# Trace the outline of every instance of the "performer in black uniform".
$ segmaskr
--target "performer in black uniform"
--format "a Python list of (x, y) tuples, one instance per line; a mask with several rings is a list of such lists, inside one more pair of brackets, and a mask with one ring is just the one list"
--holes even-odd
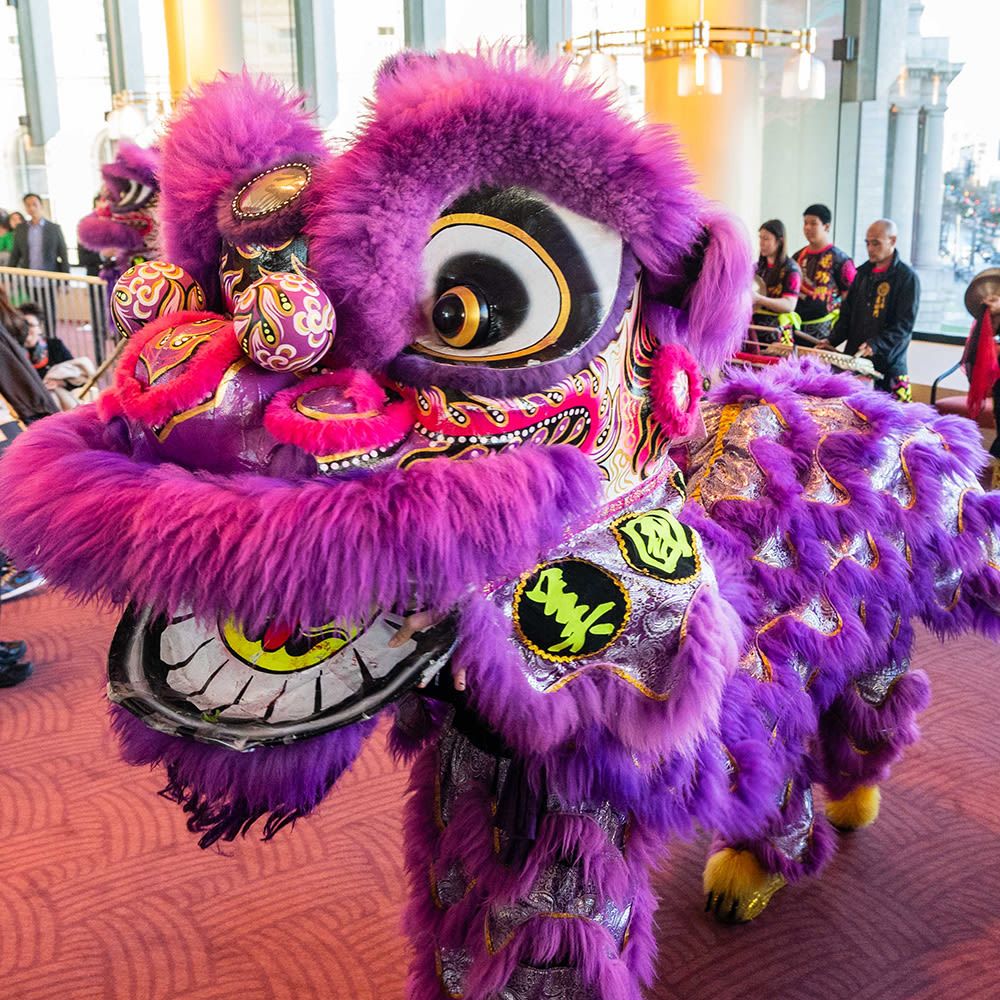
[(907, 362), (907, 352), (919, 306), (920, 286), (918, 277), (912, 268), (901, 260), (896, 249), (897, 227), (891, 220), (881, 219), (871, 224), (866, 233), (866, 245), (869, 259), (860, 267), (841, 307), (841, 312), (829, 345), (837, 347), (846, 342), (844, 352), (853, 356), (870, 357), (881, 377), (875, 383), (876, 388), (891, 393), (904, 402), (912, 399)]
[[(794, 255), (802, 274), (801, 287), (796, 310), (801, 320), (802, 332), (820, 340), (830, 339), (834, 325), (838, 318), (842, 300), (854, 279), (857, 270), (849, 254), (832, 243), (830, 236), (832, 213), (826, 205), (817, 203), (806, 207), (803, 216), (803, 233), (808, 243)], [(810, 344), (815, 342), (802, 339), (803, 343)]]

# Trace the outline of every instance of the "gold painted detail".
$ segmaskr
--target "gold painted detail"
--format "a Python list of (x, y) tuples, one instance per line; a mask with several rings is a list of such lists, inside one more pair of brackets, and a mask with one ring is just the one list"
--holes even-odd
[(211, 410), (219, 406), (227, 388), (242, 368), (251, 363), (249, 358), (241, 358), (234, 362), (223, 375), (215, 391), (210, 399), (172, 417), (168, 423), (156, 434), (157, 439), (162, 443), (178, 425), (194, 417)]
[[(139, 356), (147, 372), (148, 383), (150, 387), (166, 374), (184, 363), (224, 325), (226, 321), (215, 319), (203, 319), (165, 329), (154, 342), (143, 346)], [(158, 358), (158, 352), (169, 352), (166, 359)], [(147, 349), (153, 356), (152, 360), (146, 353)]]
[(650, 700), (661, 702), (668, 701), (671, 692), (657, 692), (622, 668), (613, 664), (601, 663), (586, 665), (564, 676), (545, 689), (543, 693), (550, 694), (558, 691), (591, 670), (603, 670), (612, 674), (633, 687)]
[(738, 403), (730, 403), (723, 407), (719, 417), (719, 424), (711, 455), (704, 469), (698, 477), (698, 481), (691, 494), (692, 499), (700, 502), (703, 485), (711, 473), (713, 467), (722, 456), (724, 449), (726, 436), (738, 418), (742, 410), (742, 405)]

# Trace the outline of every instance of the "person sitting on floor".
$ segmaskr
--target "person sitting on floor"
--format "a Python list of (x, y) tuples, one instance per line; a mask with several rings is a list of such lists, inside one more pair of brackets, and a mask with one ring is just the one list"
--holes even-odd
[(43, 309), (35, 302), (25, 302), (18, 308), (24, 322), (24, 331), (22, 344), (28, 353), (32, 365), (43, 380), (51, 367), (71, 359), (72, 354), (61, 339), (48, 333), (45, 328), (45, 319)]
[(26, 323), (26, 329), (23, 345), (28, 353), (33, 365), (61, 410), (74, 409), (81, 401), (76, 391), (94, 377), (96, 368), (92, 360), (86, 357), (74, 357), (60, 338), (46, 334), (44, 323), (44, 314), (40, 306), (32, 301), (21, 305), (20, 311)]

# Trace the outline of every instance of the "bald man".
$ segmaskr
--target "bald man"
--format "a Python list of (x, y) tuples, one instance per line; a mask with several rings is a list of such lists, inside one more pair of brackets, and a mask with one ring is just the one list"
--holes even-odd
[(833, 347), (845, 343), (844, 353), (869, 357), (882, 376), (875, 384), (876, 388), (891, 393), (901, 400), (910, 402), (911, 396), (907, 362), (907, 352), (919, 306), (920, 288), (919, 280), (913, 269), (901, 260), (896, 249), (897, 227), (891, 219), (880, 219), (870, 225), (866, 233), (867, 261), (862, 264), (842, 304), (839, 319), (830, 338)]

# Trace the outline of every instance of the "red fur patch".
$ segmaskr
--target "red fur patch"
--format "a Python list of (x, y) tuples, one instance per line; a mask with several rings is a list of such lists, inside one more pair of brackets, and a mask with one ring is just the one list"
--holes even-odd
[[(265, 428), (279, 441), (295, 445), (314, 455), (331, 456), (371, 449), (385, 448), (397, 443), (408, 433), (416, 418), (416, 408), (412, 394), (389, 402), (385, 386), (368, 373), (358, 368), (319, 374), (277, 394), (268, 406), (264, 419)], [(329, 390), (345, 404), (342, 412), (319, 410), (306, 398), (319, 390)]]
[(698, 420), (698, 404), (703, 392), (701, 375), (696, 362), (688, 351), (677, 345), (662, 345), (657, 349), (652, 362), (651, 393), (654, 417), (669, 437), (674, 440), (686, 438), (694, 429)]

